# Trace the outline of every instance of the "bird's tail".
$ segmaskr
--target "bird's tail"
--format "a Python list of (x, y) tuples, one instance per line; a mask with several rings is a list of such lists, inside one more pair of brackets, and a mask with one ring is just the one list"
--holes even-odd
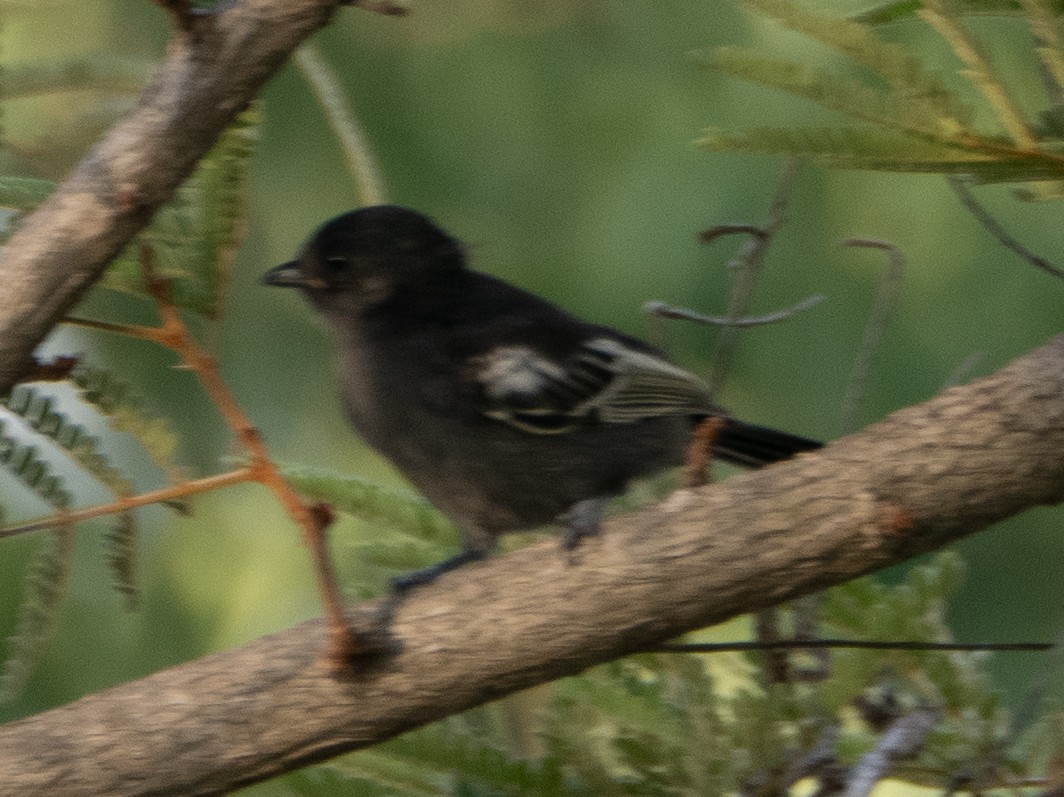
[(750, 468), (759, 467), (790, 458), (796, 454), (821, 448), (824, 443), (774, 429), (749, 423), (732, 418), (724, 418), (725, 422), (714, 442), (714, 455), (728, 462)]

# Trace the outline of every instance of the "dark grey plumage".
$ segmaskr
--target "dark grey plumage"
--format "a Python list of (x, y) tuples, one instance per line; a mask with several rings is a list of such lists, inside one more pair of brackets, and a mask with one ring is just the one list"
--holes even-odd
[(711, 403), (705, 385), (647, 344), (606, 327), (590, 324), (527, 292), (492, 277), (467, 269), (461, 245), (417, 211), (380, 205), (346, 213), (326, 223), (306, 245), (299, 258), (267, 273), (267, 284), (300, 288), (331, 326), (335, 338), (334, 361), (346, 414), (362, 437), (397, 466), (426, 497), (459, 526), (467, 553), (431, 572), (415, 575), (399, 586), (421, 583), (446, 568), (489, 552), (499, 534), (545, 524), (568, 515), (571, 542), (597, 528), (597, 511), (604, 499), (621, 493), (632, 479), (681, 463), (693, 420), (715, 414), (727, 419), (715, 453), (745, 466), (758, 466), (820, 446), (817, 442), (733, 420)]

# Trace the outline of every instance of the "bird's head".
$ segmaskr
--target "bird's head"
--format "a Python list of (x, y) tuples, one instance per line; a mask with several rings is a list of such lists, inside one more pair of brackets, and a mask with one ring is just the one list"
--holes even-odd
[(339, 215), (324, 224), (305, 245), (298, 258), (271, 269), (263, 278), (266, 285), (301, 288), (314, 305), (322, 312), (363, 313), (386, 302), (405, 288), (432, 290), (440, 280), (445, 280), (464, 266), (464, 255), (461, 245), (421, 213), (403, 207), (382, 205), (366, 207)]

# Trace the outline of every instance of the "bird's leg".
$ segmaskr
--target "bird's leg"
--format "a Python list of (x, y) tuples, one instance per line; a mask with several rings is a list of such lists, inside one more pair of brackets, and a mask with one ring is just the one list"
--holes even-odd
[(603, 514), (607, 499), (600, 497), (580, 500), (558, 518), (565, 528), (563, 539), (563, 548), (567, 551), (573, 551), (579, 546), (583, 538), (597, 535), (599, 531)]
[(416, 587), (425, 585), (434, 581), (443, 574), (467, 564), (484, 558), (488, 552), (483, 550), (468, 548), (457, 555), (431, 566), (398, 576), (391, 579), (391, 584), (394, 592), (401, 595)]

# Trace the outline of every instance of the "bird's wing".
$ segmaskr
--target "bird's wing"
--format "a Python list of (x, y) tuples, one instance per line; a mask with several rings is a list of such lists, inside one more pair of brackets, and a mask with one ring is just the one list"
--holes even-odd
[(544, 434), (563, 432), (589, 419), (607, 423), (627, 423), (654, 417), (698, 414), (710, 410), (712, 406), (706, 386), (693, 375), (653, 354), (635, 349), (616, 339), (600, 337), (582, 342), (571, 355), (563, 360), (554, 359), (533, 348), (517, 345), (500, 347), (473, 359), (475, 377), (483, 400), (483, 414), (529, 432)]

